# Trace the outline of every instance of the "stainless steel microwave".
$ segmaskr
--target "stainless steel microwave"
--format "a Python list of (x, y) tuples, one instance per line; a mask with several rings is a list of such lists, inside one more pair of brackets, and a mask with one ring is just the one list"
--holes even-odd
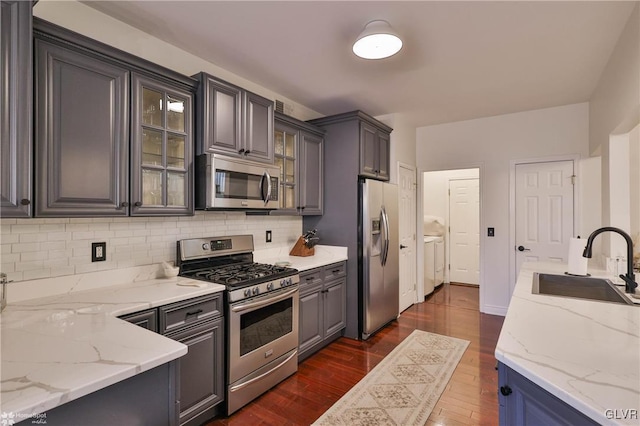
[(279, 184), (280, 170), (276, 166), (215, 154), (206, 153), (196, 156), (196, 181), (195, 200), (197, 209), (257, 209), (270, 210), (277, 209), (279, 204)]

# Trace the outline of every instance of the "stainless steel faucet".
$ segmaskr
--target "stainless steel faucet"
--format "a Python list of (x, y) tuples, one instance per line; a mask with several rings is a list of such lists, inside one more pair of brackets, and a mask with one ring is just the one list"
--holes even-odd
[(633, 271), (633, 243), (631, 237), (624, 231), (615, 227), (604, 227), (596, 230), (589, 236), (583, 253), (583, 257), (592, 258), (592, 244), (596, 236), (603, 232), (614, 232), (619, 234), (624, 237), (627, 244), (627, 275), (620, 274), (619, 277), (625, 281), (625, 293), (635, 293), (635, 289), (638, 285), (635, 281), (635, 275)]

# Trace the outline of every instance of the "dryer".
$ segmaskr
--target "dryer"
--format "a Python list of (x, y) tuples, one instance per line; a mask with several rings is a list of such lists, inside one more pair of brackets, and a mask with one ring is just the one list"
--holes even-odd
[(431, 294), (437, 286), (441, 285), (444, 281), (444, 241), (443, 237), (437, 236), (424, 236), (424, 292), (425, 296)]

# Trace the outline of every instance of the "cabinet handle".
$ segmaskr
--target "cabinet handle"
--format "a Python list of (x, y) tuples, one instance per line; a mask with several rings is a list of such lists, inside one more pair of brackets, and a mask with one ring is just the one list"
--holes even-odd
[(246, 151), (243, 149), (242, 149), (238, 150), (239, 155), (240, 154), (242, 154)]
[(341, 272), (341, 270), (339, 269), (335, 270), (332, 271), (333, 274)]
[(121, 209), (129, 206), (129, 203), (127, 202), (121, 202), (121, 204), (117, 207), (116, 208), (117, 210), (121, 210)]
[(186, 313), (185, 318), (187, 318), (191, 316), (197, 315), (203, 312), (203, 310), (201, 309), (197, 309), (199, 310), (191, 311)]
[(507, 396), (511, 394), (512, 393), (512, 389), (507, 385), (500, 387), (500, 391), (503, 396)]
[(311, 281), (315, 279), (315, 277), (308, 277), (307, 276), (306, 281)]
[(22, 199), (20, 203), (20, 204), (25, 206), (30, 204), (30, 200), (26, 199)]
[(138, 207), (142, 206), (142, 202), (138, 201), (137, 200), (134, 204), (134, 206)]

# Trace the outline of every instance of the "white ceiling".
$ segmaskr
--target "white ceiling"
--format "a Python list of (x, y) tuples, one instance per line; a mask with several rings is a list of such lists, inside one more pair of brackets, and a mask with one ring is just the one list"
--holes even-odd
[[(325, 115), (360, 109), (374, 116), (401, 112), (416, 126), (435, 124), (588, 101), (636, 2), (592, 1), (549, 2), (365, 1), (306, 1), (286, 2), (264, 1), (88, 1), (90, 6)], [(400, 53), (386, 60), (369, 61), (358, 58), (351, 52), (351, 45), (366, 23), (375, 19), (386, 19), (404, 39), (404, 46)]]

